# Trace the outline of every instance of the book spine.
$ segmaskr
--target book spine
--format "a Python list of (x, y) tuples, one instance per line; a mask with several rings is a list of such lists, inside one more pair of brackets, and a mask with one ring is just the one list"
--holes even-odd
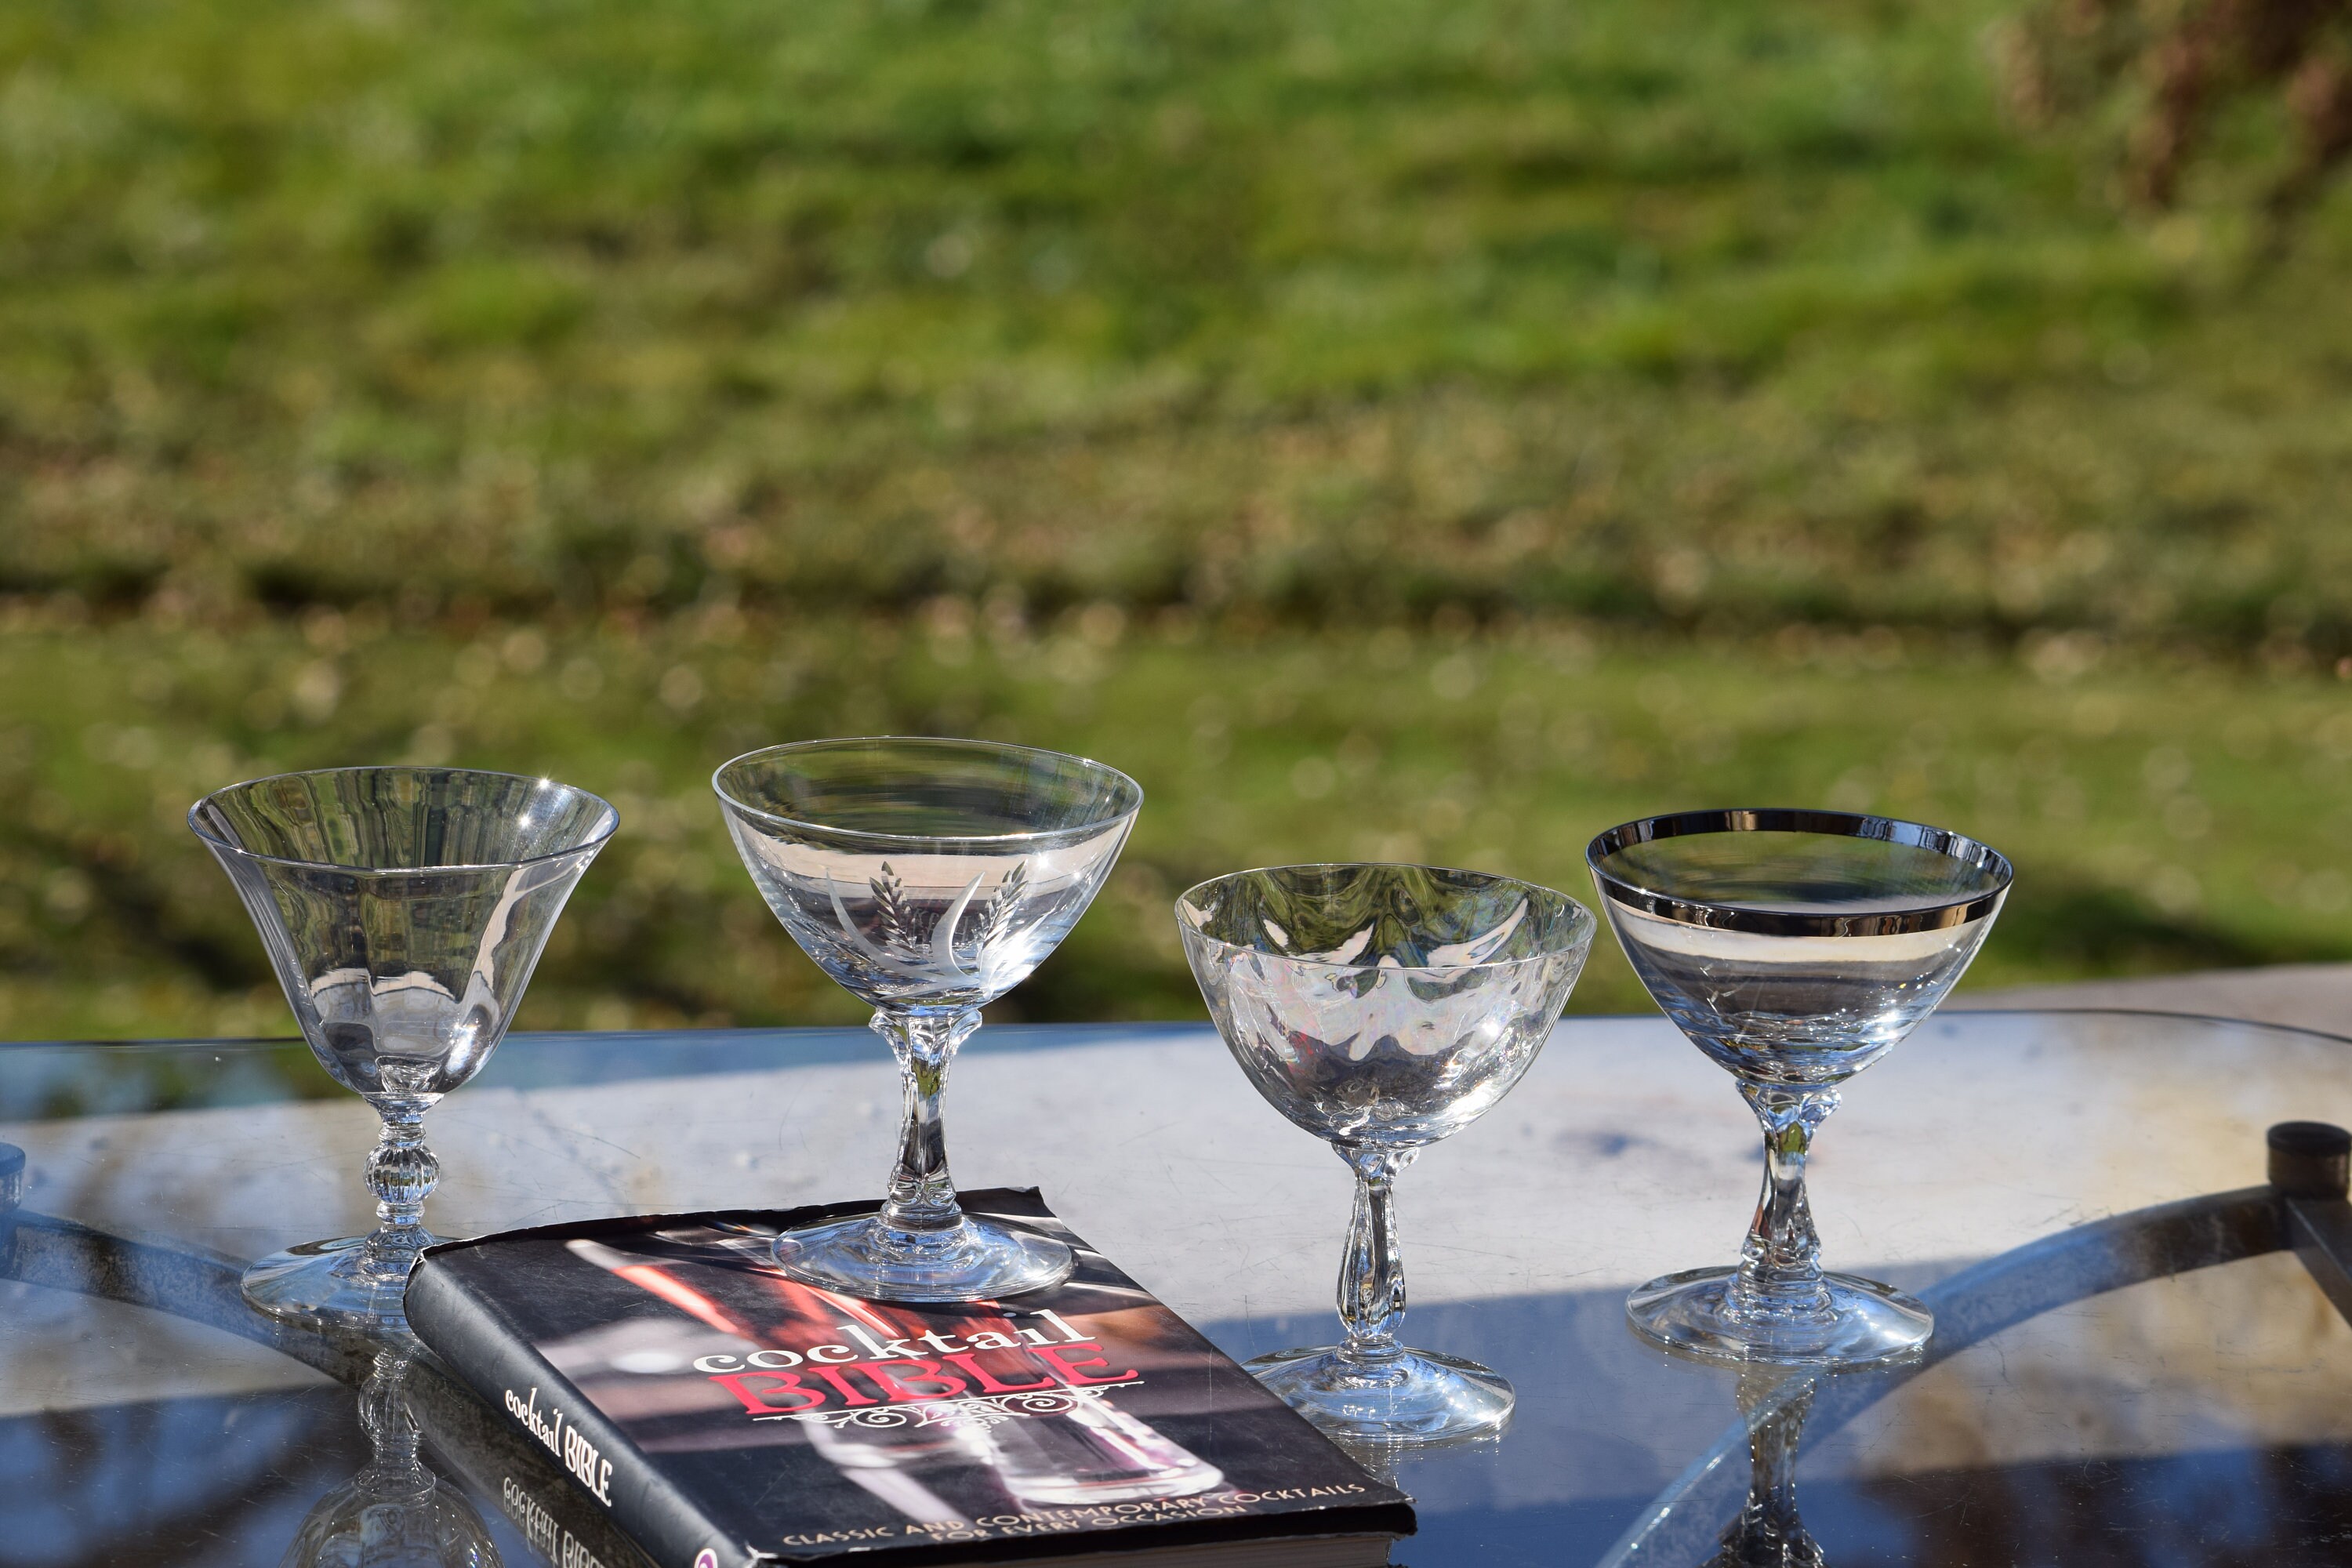
[(594, 1500), (660, 1568), (751, 1568), (772, 1560), (740, 1541), (731, 1541), (499, 1314), (457, 1281), (455, 1270), (427, 1258), (418, 1265), (406, 1288), (406, 1312), (413, 1332), (459, 1378), (546, 1454), (574, 1488)]
[(432, 1450), (436, 1469), (454, 1476), (479, 1497), (495, 1502), (549, 1568), (659, 1568), (604, 1510), (560, 1474), (546, 1449), (500, 1412), (494, 1413), (452, 1369), (428, 1355), (407, 1366), (401, 1386), (402, 1401)]

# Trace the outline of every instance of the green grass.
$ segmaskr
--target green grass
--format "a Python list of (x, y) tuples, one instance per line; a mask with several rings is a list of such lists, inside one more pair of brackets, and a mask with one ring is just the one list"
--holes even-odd
[[(2324, 203), (2284, 265), (2251, 266), (2246, 202), (2277, 142), (2249, 117), (2176, 216), (2120, 217), (2105, 198), (2111, 142), (2023, 135), (2002, 121), (1981, 41), (1998, 4), (1310, 0), (1278, 8), (1218, 0), (844, 0), (653, 7), (611, 0), (15, 0), (0, 34), (0, 1037), (284, 1028), (242, 915), (179, 821), (198, 792), (267, 767), (416, 755), (544, 771), (614, 794), (625, 828), (563, 925), (525, 1023), (843, 1018), (848, 1010), (788, 948), (727, 856), (702, 780), (721, 756), (772, 738), (887, 729), (996, 733), (1094, 752), (1135, 772), (1152, 799), (1119, 879), (1064, 953), (1009, 1005), (1045, 1017), (1192, 1013), (1164, 906), (1184, 879), (1247, 861), (1378, 853), (1473, 860), (1584, 890), (1578, 853), (1593, 829), (1664, 805), (1803, 799), (1882, 805), (1978, 832), (2017, 856), (2021, 884), (1976, 983), (2348, 955), (2352, 631), (2352, 313), (2340, 309), (2352, 202)], [(1604, 953), (1578, 1005), (1637, 1005), (1626, 972)]]
[[(1006, 1017), (1098, 1018), (1186, 1016), (1198, 1008), (1175, 942), (1171, 900), (1190, 881), (1244, 864), (1366, 857), (1476, 864), (1587, 893), (1580, 853), (1594, 831), (1654, 808), (1745, 801), (1831, 801), (1963, 826), (2016, 858), (2020, 887), (1971, 984), (2352, 954), (2352, 704), (2336, 680), (2279, 679), (2206, 666), (2105, 669), (1906, 648), (1899, 638), (1611, 647), (1546, 627), (1497, 637), (1286, 632), (1213, 640), (1099, 615), (1046, 632), (839, 618), (776, 626), (721, 612), (651, 627), (560, 635), (502, 626), (465, 642), (328, 614), (236, 637), (134, 626), (11, 630), (14, 721), (0, 775), (10, 800), (0, 942), (17, 962), (0, 988), (0, 1036), (276, 1030), (284, 1017), (240, 909), (182, 820), (196, 794), (239, 775), (362, 756), (441, 759), (543, 772), (604, 792), (621, 809), (624, 832), (586, 879), (534, 984), (526, 1019), (536, 1026), (845, 1020), (856, 1014), (774, 928), (726, 843), (706, 781), (715, 760), (772, 737), (890, 731), (988, 734), (1111, 757), (1144, 784), (1149, 805), (1112, 885), (1065, 950), (1001, 1009)], [(1576, 1000), (1585, 1011), (1641, 1006), (1632, 976), (1605, 943)]]

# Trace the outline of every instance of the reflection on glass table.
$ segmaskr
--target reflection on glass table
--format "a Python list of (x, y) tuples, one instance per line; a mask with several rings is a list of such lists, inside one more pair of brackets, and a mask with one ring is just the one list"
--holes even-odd
[(461, 1491), (446, 1485), (418, 1457), (421, 1435), (402, 1387), (415, 1363), (404, 1348), (377, 1352), (359, 1397), (360, 1421), (373, 1451), (362, 1469), (314, 1502), (285, 1553), (282, 1568), (496, 1568), (499, 1559), (480, 1515)]
[[(1754, 1122), (1664, 1019), (1568, 1019), (1505, 1102), (1416, 1166), (1416, 1251), (1429, 1258), (1415, 1334), (1498, 1370), (1519, 1395), (1499, 1440), (1398, 1460), (1422, 1528), (1395, 1555), (1419, 1568), (1474, 1563), (1699, 1564), (1717, 1559), (1757, 1479), (1750, 1429), (1806, 1405), (1786, 1495), (1831, 1565), (2340, 1565), (2352, 1523), (2352, 1331), (2291, 1246), (2325, 1251), (2340, 1201), (2283, 1202), (2266, 1184), (2265, 1129), (2298, 1118), (2352, 1123), (2352, 1044), (2294, 1031), (2149, 1016), (1941, 1014), (1849, 1089), (1868, 1110), (1812, 1168), (1840, 1257), (1927, 1300), (1939, 1326), (1919, 1363), (1747, 1391), (1736, 1369), (1677, 1362), (1626, 1330), (1623, 1294), (1740, 1221)], [(373, 1136), (359, 1102), (323, 1099), (299, 1044), (0, 1047), (0, 1139), (26, 1152), (22, 1202), (0, 1247), (0, 1563), (277, 1565), (315, 1505), (370, 1461), (352, 1399), (369, 1361), (312, 1355), (236, 1296), (236, 1267), (290, 1240), (350, 1229), (361, 1199), (333, 1177)], [(968, 1183), (1034, 1183), (1079, 1230), (1238, 1357), (1303, 1342), (1328, 1320), (1328, 1237), (1350, 1209), (1349, 1173), (1242, 1086), (1209, 1027), (984, 1029), (957, 1070), (974, 1113), (958, 1164)], [(620, 1211), (663, 1212), (860, 1197), (857, 1154), (897, 1119), (894, 1076), (862, 1030), (511, 1037), (472, 1087), (442, 1108), (439, 1228), (471, 1232)], [(534, 1503), (496, 1449), (505, 1428), (462, 1395), (410, 1376), (425, 1464), (470, 1500), (503, 1563), (536, 1563), (561, 1489)]]

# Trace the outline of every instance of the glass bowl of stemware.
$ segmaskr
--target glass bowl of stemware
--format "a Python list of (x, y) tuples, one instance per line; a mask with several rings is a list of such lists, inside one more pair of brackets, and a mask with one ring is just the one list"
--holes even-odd
[(1500, 1429), (1515, 1401), (1507, 1380), (1473, 1362), (1403, 1346), (1398, 1337), (1406, 1299), (1393, 1208), (1393, 1179), (1428, 1146), (1463, 1129), (1497, 1103), (1523, 1076), (1549, 1036), (1589, 952), (1595, 923), (1583, 907), (1559, 892), (1502, 876), (1408, 865), (1340, 864), (1285, 867), (1240, 872), (1198, 884), (1175, 907), (1184, 950), (1222, 1037), (1253, 1085), (1285, 1117), (1330, 1143), (1357, 1177), (1355, 1204), (1337, 1289), (1343, 1342), (1256, 1357), (1249, 1370), (1324, 1431), (1381, 1446), (1458, 1439)]
[(546, 779), (461, 769), (391, 766), (331, 769), (275, 775), (224, 788), (192, 806), (189, 825), (226, 871), (257, 929), (306, 1041), (323, 1069), (380, 1113), (383, 1131), (365, 1167), (381, 1223), (372, 1235), (302, 1244), (257, 1261), (242, 1277), (245, 1298), (261, 1311), (317, 1326), (404, 1331), (402, 1293), (417, 1252), (436, 1240), (422, 1226), (423, 1204), (438, 1179), (438, 1163), (422, 1139), (425, 1110), (478, 1073), (502, 1037), (572, 889), (618, 825), (613, 806), (590, 793)]
[(1021, 984), (1068, 933), (1103, 883), (1134, 822), (1143, 794), (1130, 778), (1097, 762), (1017, 745), (954, 739), (874, 738), (814, 741), (757, 750), (721, 765), (712, 780), (734, 842), (761, 894), (794, 942), (836, 983), (876, 1010), (870, 1026), (889, 1042), (902, 1070), (905, 1114), (897, 1163), (878, 1214), (785, 1232), (775, 1243), (778, 1266), (800, 1282), (877, 1300), (925, 1303), (991, 1300), (1059, 1284), (1074, 1267), (1069, 1248), (1051, 1237), (963, 1215), (948, 1170), (940, 1102), (954, 1051), (981, 1024), (981, 1008)]
[(1933, 1011), (1958, 980), (1992, 927), (2012, 879), (2011, 864), (1995, 850), (1953, 832), (1899, 820), (1827, 810), (1698, 810), (1630, 822), (1596, 837), (1586, 857), (1605, 913), (1648, 993), (1689, 1039), (1733, 1077), (1763, 1128), (1767, 1172), (1758, 1209), (1738, 1265), (1678, 1272), (1641, 1286), (1627, 1301), (1633, 1328), (1659, 1343), (1717, 1360), (1861, 1365), (1909, 1353), (1932, 1333), (1933, 1317), (1924, 1304), (1880, 1282), (1823, 1271), (1803, 1180), (1814, 1132), (1840, 1101), (1839, 1086), (1894, 1047)]

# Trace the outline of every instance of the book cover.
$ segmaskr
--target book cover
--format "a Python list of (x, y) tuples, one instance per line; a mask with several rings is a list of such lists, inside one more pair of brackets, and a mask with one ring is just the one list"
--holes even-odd
[(1371, 1476), (1051, 1215), (1032, 1191), (964, 1194), (966, 1209), (1055, 1236), (1076, 1249), (1077, 1270), (1065, 1286), (995, 1302), (917, 1306), (868, 1300), (797, 1284), (773, 1267), (769, 1247), (778, 1229), (869, 1211), (871, 1205), (614, 1219), (532, 1229), (432, 1247), (411, 1278), (406, 1310), (417, 1335), (665, 1568), (744, 1568), (762, 1563), (974, 1563), (1286, 1540), (1330, 1561), (1383, 1561), (1386, 1540), (1413, 1530), (1408, 1499)]

